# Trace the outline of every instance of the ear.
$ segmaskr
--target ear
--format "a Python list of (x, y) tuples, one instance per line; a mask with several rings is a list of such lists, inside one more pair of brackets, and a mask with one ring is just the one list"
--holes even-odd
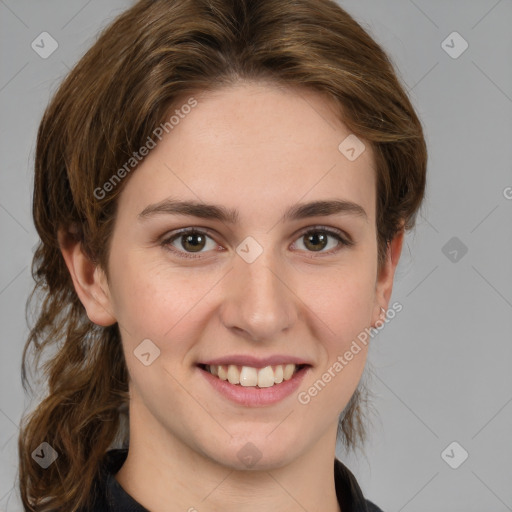
[(395, 271), (399, 261), (403, 243), (405, 230), (403, 226), (388, 245), (385, 264), (383, 265), (377, 278), (374, 308), (372, 326), (379, 318), (382, 319), (383, 314), (380, 308), (382, 307), (387, 310), (392, 291)]
[(79, 298), (86, 310), (88, 318), (95, 324), (106, 327), (112, 325), (117, 321), (112, 312), (111, 298), (105, 273), (99, 266), (93, 263), (87, 255), (83, 252), (81, 243), (71, 234), (59, 229), (58, 238), (61, 252), (71, 276), (75, 290)]

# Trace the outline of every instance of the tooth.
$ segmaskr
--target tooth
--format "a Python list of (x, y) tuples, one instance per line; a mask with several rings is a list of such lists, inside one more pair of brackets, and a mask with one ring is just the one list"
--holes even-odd
[(268, 366), (263, 368), (258, 371), (257, 383), (258, 387), (270, 387), (274, 385), (274, 372), (271, 366)]
[(229, 365), (227, 373), (227, 377), (228, 381), (232, 384), (239, 384), (240, 382), (240, 374), (238, 369), (237, 366), (233, 365)]
[(271, 387), (275, 384), (279, 384), (286, 380), (290, 380), (298, 367), (294, 364), (287, 364), (285, 365), (276, 365), (275, 367), (269, 366), (259, 369), (247, 366), (239, 367), (235, 365), (212, 365), (207, 368), (211, 374), (222, 380), (227, 381), (234, 385), (239, 384), (246, 387), (252, 387), (257, 386), (261, 388)]
[(227, 380), (227, 373), (224, 366), (220, 365), (218, 367), (218, 377), (222, 380)]
[(292, 376), (294, 372), (295, 368), (295, 364), (287, 364), (284, 369), (283, 376), (284, 380), (289, 380)]
[(277, 384), (281, 383), (283, 380), (283, 365), (277, 365), (274, 372), (274, 382)]
[(246, 387), (251, 386), (256, 386), (258, 381), (258, 374), (255, 368), (243, 366), (241, 371), (239, 380), (241, 385)]

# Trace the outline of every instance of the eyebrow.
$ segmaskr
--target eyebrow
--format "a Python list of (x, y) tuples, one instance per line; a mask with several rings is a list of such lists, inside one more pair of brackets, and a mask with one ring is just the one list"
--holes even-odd
[[(141, 211), (138, 216), (141, 220), (160, 214), (170, 214), (190, 216), (206, 219), (218, 220), (224, 223), (235, 224), (239, 221), (239, 212), (235, 209), (228, 209), (223, 206), (195, 201), (184, 201), (168, 198), (160, 202), (148, 206)], [(338, 214), (348, 214), (360, 217), (367, 221), (368, 217), (363, 207), (356, 203), (350, 201), (349, 200), (323, 200), (297, 204), (290, 207), (283, 216), (282, 221), (298, 220), (311, 217), (320, 216), (328, 216)]]

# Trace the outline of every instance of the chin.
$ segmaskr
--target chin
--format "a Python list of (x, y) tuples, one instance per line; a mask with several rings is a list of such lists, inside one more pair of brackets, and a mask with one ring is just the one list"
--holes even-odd
[(253, 434), (242, 438), (235, 438), (231, 439), (229, 446), (220, 452), (214, 453), (211, 458), (218, 463), (235, 470), (267, 470), (276, 469), (284, 466), (290, 462), (294, 457), (294, 453), (292, 449), (298, 453), (298, 445), (289, 436), (286, 443), (282, 437), (277, 436), (271, 441), (267, 431), (258, 435)]

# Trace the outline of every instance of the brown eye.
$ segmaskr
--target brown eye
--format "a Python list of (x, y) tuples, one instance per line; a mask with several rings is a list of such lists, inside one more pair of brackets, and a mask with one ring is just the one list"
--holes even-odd
[(197, 252), (204, 248), (205, 244), (206, 238), (203, 234), (199, 233), (193, 233), (180, 236), (181, 240), (181, 244), (182, 248), (186, 250), (186, 251)]
[[(342, 232), (335, 231), (331, 229), (323, 228), (318, 227), (302, 233), (298, 240), (302, 242), (306, 252), (315, 252), (328, 255), (336, 252), (344, 246), (353, 246), (353, 241), (341, 235)], [(334, 239), (333, 240), (329, 248), (330, 239)], [(327, 248), (330, 250), (323, 250)]]
[(328, 242), (328, 236), (323, 232), (316, 231), (318, 232), (313, 232), (309, 234), (304, 235), (305, 245), (307, 248), (313, 251), (319, 251), (325, 248)]
[[(188, 258), (201, 258), (203, 254), (220, 247), (207, 232), (196, 228), (188, 228), (182, 230), (167, 237), (161, 243), (162, 247), (181, 257)], [(340, 250), (343, 246), (351, 246), (355, 243), (348, 236), (344, 237), (341, 232), (336, 231), (330, 228), (315, 228), (304, 232), (299, 236), (298, 241), (302, 243), (305, 252), (329, 255), (333, 254)]]
[[(218, 247), (218, 246), (211, 237), (205, 232), (195, 229), (185, 229), (168, 237), (161, 242), (162, 246), (175, 254), (182, 257), (197, 258), (201, 257), (201, 254)], [(208, 241), (210, 245), (208, 248)]]

